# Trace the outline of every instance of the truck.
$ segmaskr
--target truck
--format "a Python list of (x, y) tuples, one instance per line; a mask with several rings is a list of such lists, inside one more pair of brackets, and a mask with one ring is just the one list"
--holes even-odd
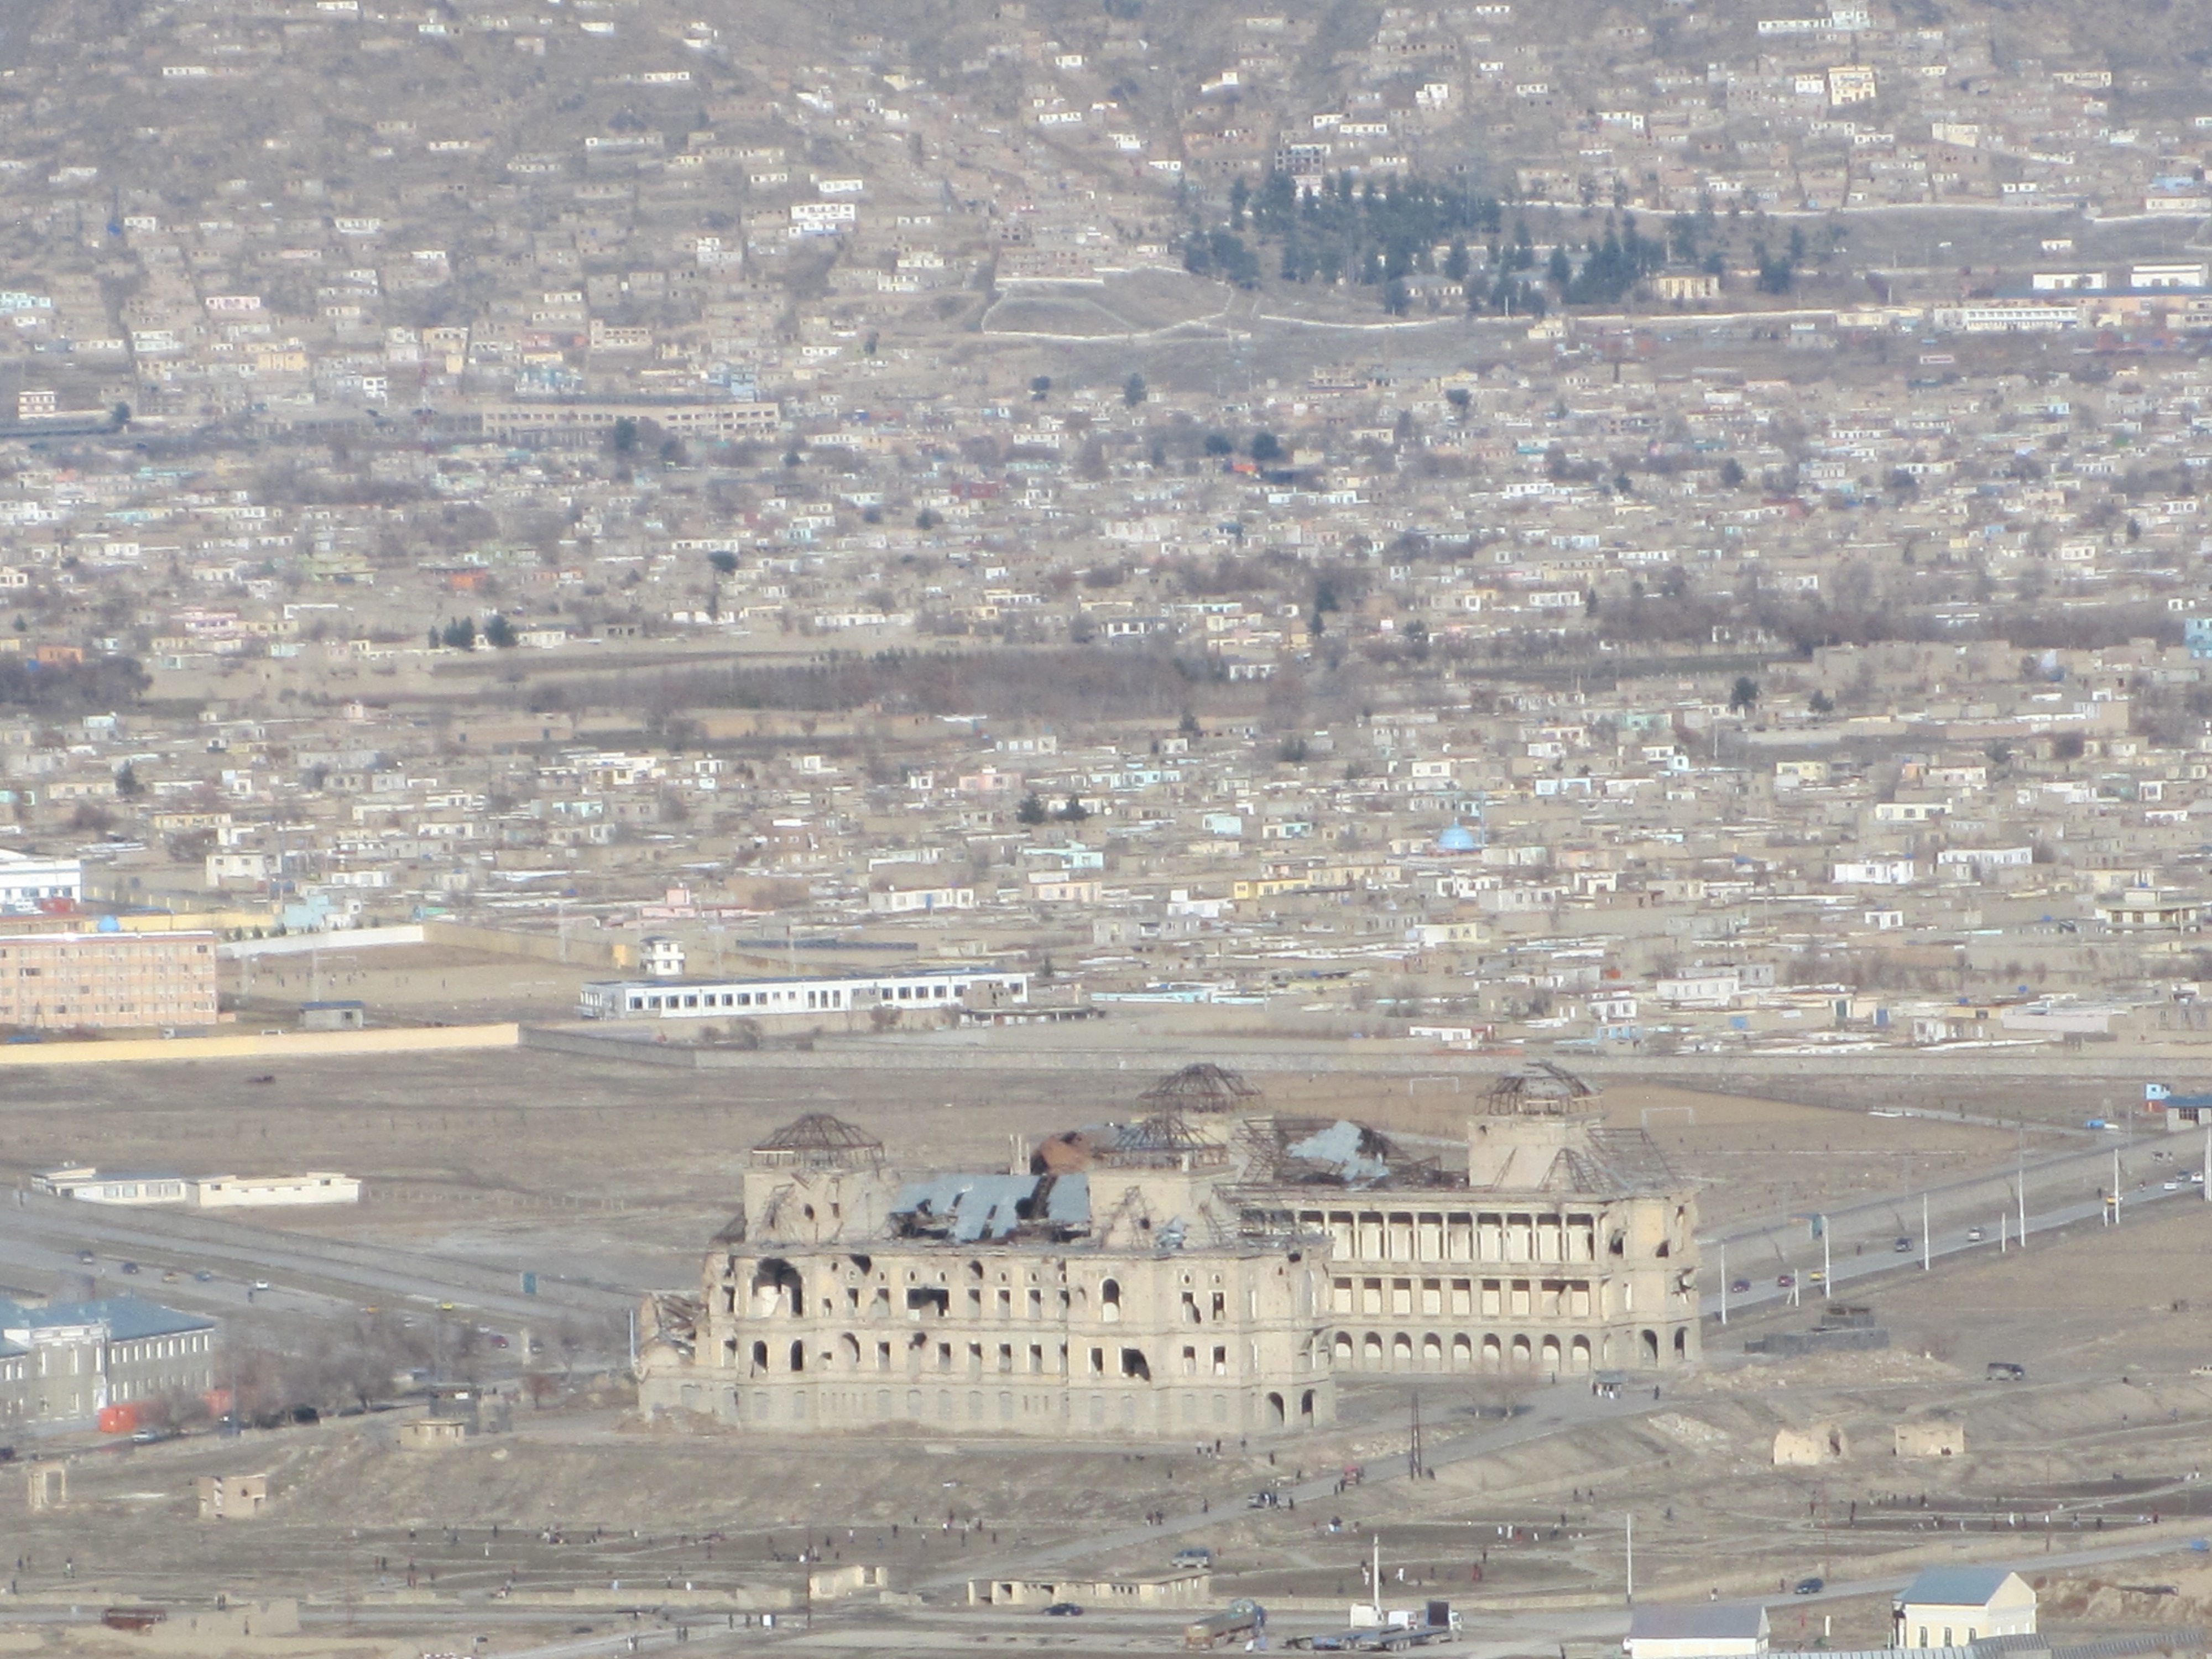
[(1188, 1650), (1209, 1650), (1225, 1641), (1252, 1638), (1265, 1631), (1267, 1613), (1260, 1604), (1249, 1599), (1237, 1599), (1222, 1612), (1188, 1623), (1184, 1631), (1184, 1646)]
[(1411, 1612), (1391, 1612), (1379, 1626), (1354, 1627), (1345, 1632), (1293, 1638), (1287, 1646), (1320, 1652), (1390, 1652), (1455, 1638), (1461, 1632), (1461, 1618), (1445, 1601), (1428, 1601), (1418, 1618)]

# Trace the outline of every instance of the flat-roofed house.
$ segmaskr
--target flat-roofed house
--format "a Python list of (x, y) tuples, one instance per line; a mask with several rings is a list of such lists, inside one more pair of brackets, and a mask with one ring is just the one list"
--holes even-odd
[(1769, 1650), (1770, 1627), (1766, 1609), (1763, 1606), (1710, 1603), (1679, 1606), (1644, 1605), (1633, 1608), (1626, 1648), (1629, 1659), (1733, 1659), (1736, 1656), (1765, 1655)]

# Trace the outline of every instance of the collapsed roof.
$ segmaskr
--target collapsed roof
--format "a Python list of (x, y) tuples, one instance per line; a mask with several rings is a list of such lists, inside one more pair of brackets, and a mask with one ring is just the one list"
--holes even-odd
[(889, 1211), (893, 1231), (901, 1237), (935, 1239), (951, 1243), (1003, 1242), (1024, 1236), (1063, 1243), (1088, 1231), (1091, 1220), (1089, 1177), (1079, 1173), (1066, 1175), (952, 1175), (902, 1185)]

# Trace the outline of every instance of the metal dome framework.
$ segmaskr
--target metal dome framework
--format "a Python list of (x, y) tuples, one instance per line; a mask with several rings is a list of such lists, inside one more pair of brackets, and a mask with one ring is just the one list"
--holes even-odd
[(1572, 1073), (1547, 1060), (1535, 1060), (1520, 1072), (1501, 1075), (1484, 1097), (1483, 1111), (1491, 1115), (1573, 1115), (1600, 1092)]
[(880, 1169), (883, 1161), (884, 1144), (856, 1126), (827, 1113), (809, 1113), (777, 1129), (750, 1150), (755, 1166), (806, 1169)]
[(1139, 1097), (1139, 1102), (1156, 1114), (1217, 1115), (1250, 1111), (1263, 1099), (1262, 1091), (1234, 1070), (1209, 1062), (1199, 1062), (1161, 1077)]

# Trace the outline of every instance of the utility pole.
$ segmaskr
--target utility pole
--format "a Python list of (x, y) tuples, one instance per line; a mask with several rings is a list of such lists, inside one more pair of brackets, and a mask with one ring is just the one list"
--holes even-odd
[(1632, 1511), (1625, 1516), (1626, 1604), (1632, 1608), (1634, 1592), (1633, 1565), (1633, 1516)]
[(1923, 1272), (1932, 1269), (1932, 1243), (1929, 1233), (1929, 1202), (1928, 1194), (1923, 1192), (1923, 1200), (1922, 1251)]
[(2119, 1150), (2116, 1146), (2112, 1155), (2112, 1223), (2116, 1226), (2120, 1224), (2122, 1199), (2121, 1191), (2122, 1171)]
[(1823, 1260), (1822, 1285), (1824, 1299), (1832, 1299), (1832, 1243), (1827, 1217), (1824, 1213), (1820, 1218), (1820, 1230), (1823, 1246)]
[(1423, 1455), (1422, 1433), (1419, 1394), (1417, 1390), (1412, 1395), (1411, 1428), (1408, 1454), (1408, 1474), (1410, 1478), (1419, 1481), (1425, 1474)]
[[(1719, 1320), (1723, 1328), (1728, 1324), (1729, 1285), (1727, 1265), (1726, 1244), (1723, 1241), (1719, 1246), (1720, 1292)], [(2212, 1135), (2208, 1135), (2208, 1162), (2212, 1162)]]

